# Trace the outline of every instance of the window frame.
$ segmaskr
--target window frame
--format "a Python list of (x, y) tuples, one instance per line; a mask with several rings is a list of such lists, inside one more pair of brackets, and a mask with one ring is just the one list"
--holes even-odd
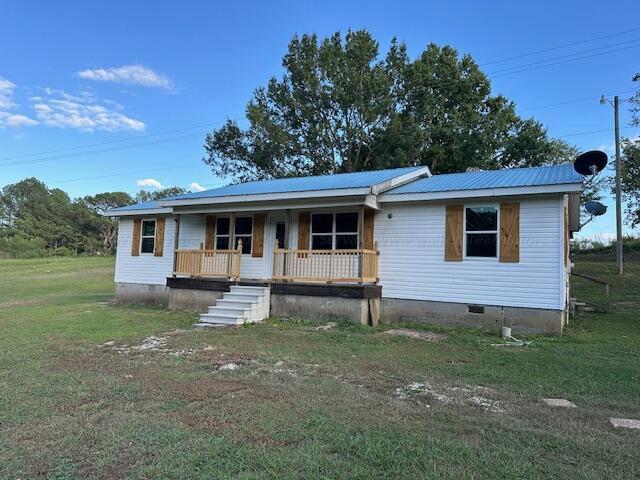
[[(155, 251), (155, 246), (156, 239), (157, 223), (156, 218), (151, 218), (147, 219), (141, 219), (140, 230), (140, 236), (139, 251), (140, 255), (153, 255)], [(151, 238), (152, 242), (152, 248), (150, 252), (145, 252), (142, 250), (144, 241), (144, 239), (148, 239)], [(145, 230), (144, 225), (146, 223), (153, 223), (153, 235), (144, 235)]]
[[(216, 220), (213, 245), (215, 250), (228, 251), (231, 244), (231, 224), (230, 220), (231, 220), (229, 216), (217, 216)], [(222, 219), (229, 219), (229, 228), (227, 234), (219, 234), (218, 221)], [(218, 238), (228, 238), (228, 247), (226, 250), (217, 248), (218, 244)]]
[[(463, 259), (470, 259), (480, 261), (487, 261), (491, 262), (496, 261), (500, 258), (500, 205), (496, 203), (484, 203), (480, 204), (463, 204)], [(494, 208), (496, 211), (496, 230), (480, 230), (467, 232), (467, 208), (475, 209), (473, 208)], [(490, 257), (467, 255), (467, 240), (468, 234), (495, 234), (496, 236), (496, 255)]]
[[(233, 231), (233, 248), (236, 249), (237, 247), (237, 243), (239, 239), (248, 238), (251, 240), (251, 247), (248, 253), (241, 253), (244, 255), (251, 255), (253, 250), (253, 238), (252, 240), (254, 229), (254, 215), (241, 215), (234, 218)], [(236, 233), (236, 223), (239, 218), (250, 218), (251, 222), (251, 230), (249, 234), (240, 234)]]
[[(356, 247), (352, 249), (338, 249), (341, 250), (358, 250), (360, 247), (360, 211), (346, 210), (344, 211), (323, 211), (311, 212), (309, 224), (309, 250), (313, 250), (313, 236), (331, 236), (332, 240), (330, 250), (338, 250), (336, 247), (338, 235), (356, 235)], [(337, 214), (356, 214), (356, 232), (337, 232), (336, 230)], [(332, 216), (332, 228), (331, 232), (313, 233), (313, 215), (328, 214)], [(329, 251), (326, 249), (315, 249), (318, 251)]]

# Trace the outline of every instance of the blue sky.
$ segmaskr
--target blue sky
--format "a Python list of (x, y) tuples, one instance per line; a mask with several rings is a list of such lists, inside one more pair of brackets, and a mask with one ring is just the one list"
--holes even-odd
[[(386, 49), (393, 35), (406, 42), (411, 56), (417, 56), (428, 43), (450, 44), (463, 53), (470, 53), (492, 78), (493, 89), (515, 101), (520, 113), (543, 121), (553, 136), (560, 136), (583, 149), (603, 148), (612, 154), (613, 132), (613, 118), (611, 107), (599, 105), (597, 99), (601, 93), (629, 96), (633, 87), (631, 77), (640, 70), (640, 4), (636, 1), (490, 2), (467, 1), (447, 2), (416, 1), (374, 2), (321, 1), (269, 2), (137, 2), (112, 0), (108, 2), (39, 2), (4, 0), (0, 20), (0, 187), (33, 175), (53, 187), (60, 187), (75, 196), (111, 190), (137, 191), (139, 180), (188, 187), (194, 182), (209, 189), (226, 182), (213, 176), (202, 162), (204, 134), (228, 118), (241, 119), (253, 89), (281, 72), (280, 60), (292, 35), (314, 32), (323, 37), (337, 30), (367, 28)], [(614, 232), (614, 207), (609, 198), (609, 212), (586, 227), (583, 235)], [(500, 62), (495, 61), (607, 35), (611, 37)], [(540, 68), (530, 63), (561, 57), (553, 61), (562, 62), (579, 51), (583, 59)], [(623, 104), (621, 121), (623, 136), (636, 136), (640, 130), (628, 127), (629, 116)], [(525, 65), (520, 73), (504, 69)]]

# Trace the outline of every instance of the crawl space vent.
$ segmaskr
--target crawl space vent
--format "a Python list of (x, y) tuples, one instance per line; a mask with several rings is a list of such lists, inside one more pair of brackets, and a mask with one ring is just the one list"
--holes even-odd
[(474, 305), (468, 305), (468, 313), (483, 314), (484, 314), (484, 306)]

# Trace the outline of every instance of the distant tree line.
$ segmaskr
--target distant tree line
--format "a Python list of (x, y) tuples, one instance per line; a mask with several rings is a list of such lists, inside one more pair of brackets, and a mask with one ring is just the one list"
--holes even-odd
[(52, 255), (62, 256), (84, 254), (113, 254), (116, 248), (117, 230), (117, 223), (113, 218), (102, 216), (103, 212), (109, 209), (149, 200), (153, 200), (188, 192), (178, 186), (154, 191), (141, 191), (134, 196), (124, 192), (106, 192), (74, 199), (61, 189), (49, 188), (42, 182), (34, 178), (28, 178), (0, 189), (0, 257), (36, 257)]

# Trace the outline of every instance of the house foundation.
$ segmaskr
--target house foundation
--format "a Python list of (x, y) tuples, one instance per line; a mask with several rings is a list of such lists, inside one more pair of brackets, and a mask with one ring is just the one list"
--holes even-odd
[(117, 303), (122, 304), (165, 306), (169, 305), (169, 297), (170, 291), (169, 287), (163, 285), (115, 282), (115, 299)]
[(557, 310), (470, 304), (404, 299), (382, 298), (381, 303), (381, 321), (385, 323), (428, 323), (455, 326), (478, 327), (500, 332), (503, 326), (511, 327), (514, 334), (561, 334), (566, 322), (566, 313), (561, 310)]
[[(511, 327), (514, 334), (561, 334), (566, 322), (566, 311), (529, 308), (405, 299), (382, 298), (382, 287), (375, 285), (353, 285), (274, 282), (270, 284), (270, 315), (278, 317), (296, 317), (319, 321), (348, 320), (358, 324), (369, 325), (407, 323), (426, 323), (456, 326), (485, 328), (500, 333), (502, 326)], [(167, 306), (171, 309), (204, 313), (229, 291), (232, 284), (269, 286), (267, 282), (231, 282), (225, 279), (174, 278), (169, 277), (165, 286), (159, 285), (116, 283), (116, 299), (117, 303)]]

